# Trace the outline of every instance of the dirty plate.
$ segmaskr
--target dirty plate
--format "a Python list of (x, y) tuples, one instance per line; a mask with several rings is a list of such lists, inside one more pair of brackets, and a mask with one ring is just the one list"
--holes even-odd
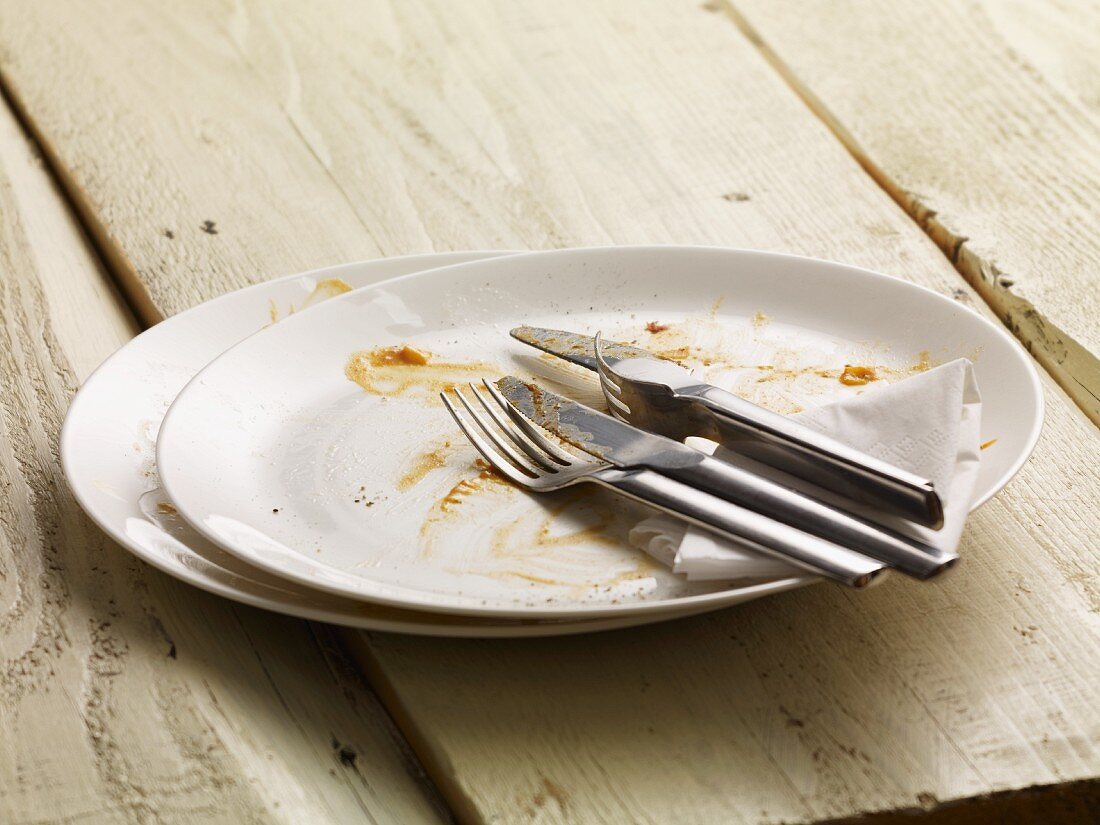
[[(217, 359), (180, 393), (160, 429), (157, 461), (168, 496), (192, 526), (237, 557), (282, 578), (348, 597), (415, 609), (512, 618), (595, 618), (724, 606), (757, 596), (737, 584), (687, 583), (626, 544), (626, 532), (646, 511), (609, 493), (586, 487), (538, 497), (513, 488), (483, 470), (437, 398), (447, 384), (512, 373), (541, 380), (584, 401), (598, 398), (591, 376), (531, 352), (508, 337), (507, 329), (519, 323), (594, 332), (637, 343), (697, 367), (709, 378), (780, 412), (791, 412), (880, 385), (961, 355), (973, 359), (985, 402), (982, 438), (997, 441), (986, 453), (975, 497), (979, 504), (997, 491), (1022, 464), (1037, 438), (1042, 410), (1036, 373), (1020, 348), (1004, 331), (948, 298), (903, 281), (851, 267), (783, 255), (709, 248), (656, 247), (565, 250), (473, 262), (400, 278), (343, 295), (258, 333)], [(879, 381), (853, 388), (837, 380), (846, 363), (872, 366)]]

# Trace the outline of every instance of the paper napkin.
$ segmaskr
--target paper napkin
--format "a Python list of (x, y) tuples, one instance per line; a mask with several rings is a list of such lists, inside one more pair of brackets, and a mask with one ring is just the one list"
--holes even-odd
[[(980, 461), (980, 427), (981, 401), (970, 360), (960, 359), (893, 384), (792, 416), (801, 423), (872, 455), (932, 480), (944, 503), (944, 526), (938, 532), (846, 501), (844, 507), (939, 548), (953, 551), (957, 547), (972, 499)], [(806, 571), (769, 556), (763, 555), (663, 514), (642, 521), (630, 531), (630, 542), (691, 580), (770, 578), (806, 575)], [(689, 438), (686, 444), (768, 475), (780, 475), (704, 438)], [(833, 503), (841, 501), (807, 485), (804, 490)]]

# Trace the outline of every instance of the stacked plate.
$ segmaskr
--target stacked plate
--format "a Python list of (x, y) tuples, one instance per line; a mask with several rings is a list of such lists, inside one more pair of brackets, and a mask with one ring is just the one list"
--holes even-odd
[(221, 297), (152, 327), (103, 363), (74, 399), (60, 442), (65, 472), (82, 506), (107, 533), (142, 559), (185, 581), (231, 599), (287, 614), (376, 630), (452, 636), (531, 636), (595, 631), (699, 613), (801, 586), (810, 579), (690, 583), (628, 545), (625, 535), (645, 513), (615, 496), (583, 488), (538, 498), (495, 479), (462, 436), (437, 397), (446, 386), (508, 373), (533, 377), (590, 404), (600, 398), (594, 377), (525, 348), (506, 333), (519, 324), (567, 329), (664, 348), (751, 400), (784, 413), (823, 403), (856, 390), (828, 377), (824, 366), (871, 362), (900, 377), (916, 363), (972, 358), (984, 398), (983, 437), (997, 441), (982, 462), (974, 507), (989, 499), (1019, 469), (1037, 439), (1042, 410), (1037, 378), (1028, 358), (1005, 332), (952, 300), (909, 283), (851, 267), (790, 256), (718, 248), (628, 247), (527, 253), (483, 252), (437, 254), (359, 263), (283, 278)]

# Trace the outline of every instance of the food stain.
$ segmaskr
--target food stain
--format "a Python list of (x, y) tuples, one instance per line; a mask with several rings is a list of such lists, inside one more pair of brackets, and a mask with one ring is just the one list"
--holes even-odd
[(990, 447), (994, 445), (999, 439), (995, 438), (980, 444), (980, 450), (985, 450)]
[(646, 331), (652, 334), (660, 333), (669, 329), (669, 325), (665, 324), (661, 324), (656, 321), (649, 321), (645, 327)]
[(336, 296), (352, 291), (351, 285), (341, 278), (328, 278), (318, 282), (310, 294), (305, 300), (301, 307), (304, 308)]
[(345, 364), (345, 376), (368, 393), (381, 396), (407, 395), (412, 391), (433, 400), (440, 392), (452, 388), (461, 377), (474, 377), (498, 371), (494, 366), (485, 362), (455, 363), (435, 361), (432, 353), (404, 345), (354, 352)]
[(688, 359), (692, 353), (691, 348), (687, 346), (681, 346), (679, 347), (671, 348), (659, 350), (653, 353), (659, 358), (675, 362), (679, 362)]
[(178, 511), (176, 507), (165, 501), (159, 501), (156, 506), (157, 511), (165, 515), (177, 515)]
[(838, 377), (839, 383), (849, 386), (861, 386), (879, 380), (874, 368), (867, 366), (845, 365), (844, 369)]
[[(318, 281), (301, 306), (302, 309), (336, 296), (350, 291), (354, 288), (341, 278), (331, 278)], [(269, 300), (269, 316), (272, 323), (277, 323), (280, 319), (280, 312), (274, 300)], [(288, 317), (296, 312), (295, 304), (290, 304), (286, 314)]]
[[(455, 553), (456, 531), (474, 528), (487, 519), (484, 543), (463, 552), (447, 569), (453, 573), (513, 582), (517, 586), (555, 588), (560, 598), (562, 588), (580, 599), (601, 593), (607, 599), (634, 597), (654, 587), (654, 577), (665, 568), (643, 554), (627, 550), (624, 536), (630, 524), (637, 520), (637, 513), (622, 513), (609, 494), (578, 489), (555, 493), (541, 499), (539, 508), (515, 508), (523, 491), (493, 470), (484, 460), (477, 458), (470, 469), (476, 472), (458, 480), (431, 507), (420, 528), (420, 558), (426, 560), (437, 556), (436, 542), (445, 540), (448, 553)], [(511, 510), (514, 515), (494, 524), (494, 515)]]
[(479, 458), (475, 460), (473, 468), (478, 473), (471, 478), (465, 478), (458, 481), (432, 506), (421, 525), (419, 532), (421, 539), (421, 556), (431, 556), (432, 548), (428, 535), (436, 525), (459, 514), (464, 501), (475, 494), (487, 492), (494, 488), (502, 490), (517, 490), (515, 486), (504, 477), (495, 472), (486, 462)]
[[(501, 580), (518, 579), (536, 584), (571, 588), (577, 596), (597, 588), (607, 592), (624, 583), (650, 578), (661, 567), (646, 555), (631, 556), (632, 566), (611, 577), (586, 580), (568, 579), (553, 575), (553, 569), (534, 572), (539, 563), (553, 567), (555, 558), (565, 559), (569, 549), (594, 545), (617, 549), (622, 547), (621, 528), (612, 512), (603, 507), (585, 512), (592, 504), (591, 497), (580, 490), (562, 494), (563, 499), (545, 512), (533, 536), (529, 530), (531, 515), (525, 514), (494, 530), (490, 544), (490, 555), (495, 560), (520, 564), (516, 567), (468, 570), (473, 574)], [(574, 518), (591, 522), (564, 532), (554, 533), (554, 525), (564, 518)]]
[(448, 440), (431, 450), (424, 452), (417, 456), (412, 465), (401, 478), (397, 480), (396, 486), (399, 491), (406, 491), (421, 482), (431, 471), (445, 466), (447, 459), (454, 451), (453, 443)]
[(508, 484), (507, 480), (490, 470), (481, 470), (477, 476), (471, 479), (464, 479), (455, 484), (439, 501), (436, 506), (440, 513), (450, 513), (455, 512), (465, 499), (474, 494), (485, 489), (488, 484), (495, 483)]
[(770, 317), (758, 310), (754, 315), (752, 321), (753, 327), (756, 329), (760, 329), (766, 326), (770, 321)]
[(766, 373), (756, 379), (756, 383), (764, 383), (782, 380), (793, 381), (804, 376), (812, 375), (821, 378), (834, 379), (839, 377), (840, 371), (824, 369), (817, 367), (785, 368), (769, 364), (753, 365), (752, 368), (759, 372)]
[(474, 464), (474, 469), (478, 470), (477, 475), (472, 478), (463, 479), (458, 482), (438, 501), (433, 509), (441, 513), (452, 513), (461, 505), (464, 499), (473, 494), (485, 490), (494, 485), (509, 489), (516, 489), (508, 479), (499, 474), (481, 459), (477, 459)]
[(927, 350), (922, 350), (918, 355), (918, 362), (909, 368), (911, 372), (923, 372), (929, 370), (931, 366), (930, 359), (930, 352)]

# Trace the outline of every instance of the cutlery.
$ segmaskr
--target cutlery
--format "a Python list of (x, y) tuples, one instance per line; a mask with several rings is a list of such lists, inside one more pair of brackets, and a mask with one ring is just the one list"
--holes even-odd
[(912, 576), (925, 580), (952, 565), (958, 556), (933, 547), (815, 499), (800, 492), (660, 435), (654, 434), (509, 375), (495, 385), (507, 401), (536, 424), (558, 435), (567, 443), (623, 470), (642, 468), (651, 470), (779, 521), (871, 557)]
[[(486, 380), (481, 388), (471, 382), (470, 389), (479, 404), (477, 408), (457, 387), (441, 394), (444, 404), (475, 448), (495, 470), (519, 486), (539, 493), (557, 490), (583, 482), (595, 482), (760, 552), (779, 557), (808, 571), (860, 588), (867, 586), (885, 569), (882, 563), (641, 466), (622, 468), (587, 451), (575, 455), (555, 444)], [(449, 395), (455, 395), (465, 412), (461, 412)]]
[(511, 335), (522, 342), (598, 373), (613, 415), (639, 427), (677, 440), (700, 435), (738, 450), (741, 454), (799, 477), (855, 501), (867, 503), (935, 530), (943, 526), (943, 508), (932, 482), (851, 447), (694, 377), (688, 369), (634, 346), (601, 339), (598, 355), (595, 338), (565, 331), (522, 326), (511, 330)]

